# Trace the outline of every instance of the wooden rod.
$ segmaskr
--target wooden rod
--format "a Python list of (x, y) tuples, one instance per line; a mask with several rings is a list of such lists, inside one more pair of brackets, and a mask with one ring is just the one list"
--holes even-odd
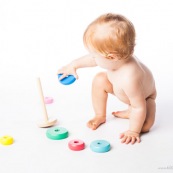
[(43, 110), (44, 117), (45, 121), (48, 121), (48, 116), (46, 106), (44, 100), (43, 90), (42, 87), (40, 78), (37, 78), (37, 82), (40, 96)]

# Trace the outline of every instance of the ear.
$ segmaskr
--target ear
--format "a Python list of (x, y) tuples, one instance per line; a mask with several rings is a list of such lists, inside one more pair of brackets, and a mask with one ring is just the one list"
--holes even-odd
[(114, 54), (111, 53), (107, 55), (106, 58), (112, 60), (118, 60), (118, 57)]

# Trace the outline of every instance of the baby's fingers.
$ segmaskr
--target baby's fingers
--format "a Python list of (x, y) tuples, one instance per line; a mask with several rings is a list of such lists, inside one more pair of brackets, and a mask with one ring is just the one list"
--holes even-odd
[(136, 140), (139, 144), (141, 142), (140, 137), (136, 137)]
[(121, 143), (125, 143), (128, 137), (127, 136), (123, 136), (125, 137), (122, 137)]
[(121, 139), (126, 135), (124, 133), (121, 133), (119, 138)]
[(65, 73), (64, 72), (61, 76), (60, 78), (59, 76), (59, 80), (61, 80), (67, 76), (69, 76)]
[(136, 138), (134, 137), (132, 137), (131, 144), (134, 144), (136, 142)]
[(63, 74), (63, 73), (65, 70), (64, 71), (63, 67), (57, 71), (57, 76), (59, 74)]
[(78, 73), (74, 73), (73, 75), (77, 80), (79, 78), (77, 74)]
[(140, 141), (141, 141), (139, 137), (132, 137), (131, 144), (134, 144), (135, 142), (140, 143)]
[(130, 140), (131, 142), (131, 137), (129, 135), (126, 139), (125, 143), (128, 144), (129, 144)]

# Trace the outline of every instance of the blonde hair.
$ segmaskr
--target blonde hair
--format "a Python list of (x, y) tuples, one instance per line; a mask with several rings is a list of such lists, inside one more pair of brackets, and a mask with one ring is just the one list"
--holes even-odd
[(91, 49), (99, 53), (100, 53), (106, 57), (110, 53), (115, 55), (116, 56), (120, 59), (124, 59), (129, 57), (129, 56), (133, 54), (135, 43), (135, 30), (133, 24), (127, 19), (124, 16), (116, 14), (109, 13), (100, 16), (89, 25), (84, 33), (83, 39), (85, 46), (89, 49)]

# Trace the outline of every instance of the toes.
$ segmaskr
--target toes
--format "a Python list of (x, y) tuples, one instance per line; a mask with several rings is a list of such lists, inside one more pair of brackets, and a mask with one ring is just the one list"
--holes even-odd
[(126, 119), (129, 117), (128, 112), (129, 111), (115, 111), (117, 112), (112, 112), (112, 116), (113, 115), (116, 117)]
[(90, 120), (87, 124), (87, 126), (93, 130), (96, 130), (98, 126), (98, 124), (97, 123), (91, 120), (91, 122)]
[(117, 112), (112, 112), (112, 115), (116, 116), (117, 118), (118, 116), (119, 111), (115, 111)]
[(98, 126), (98, 124), (94, 122), (91, 123), (91, 128), (92, 130), (96, 130)]
[(120, 112), (118, 111), (114, 112), (112, 112), (112, 115), (116, 115), (115, 116)]
[(87, 126), (93, 130), (96, 130), (101, 124), (105, 123), (105, 120), (104, 119), (100, 119), (96, 120), (98, 119), (92, 119), (94, 120), (90, 120), (87, 124)]
[(92, 121), (89, 121), (87, 124), (88, 127), (91, 128), (92, 128)]

